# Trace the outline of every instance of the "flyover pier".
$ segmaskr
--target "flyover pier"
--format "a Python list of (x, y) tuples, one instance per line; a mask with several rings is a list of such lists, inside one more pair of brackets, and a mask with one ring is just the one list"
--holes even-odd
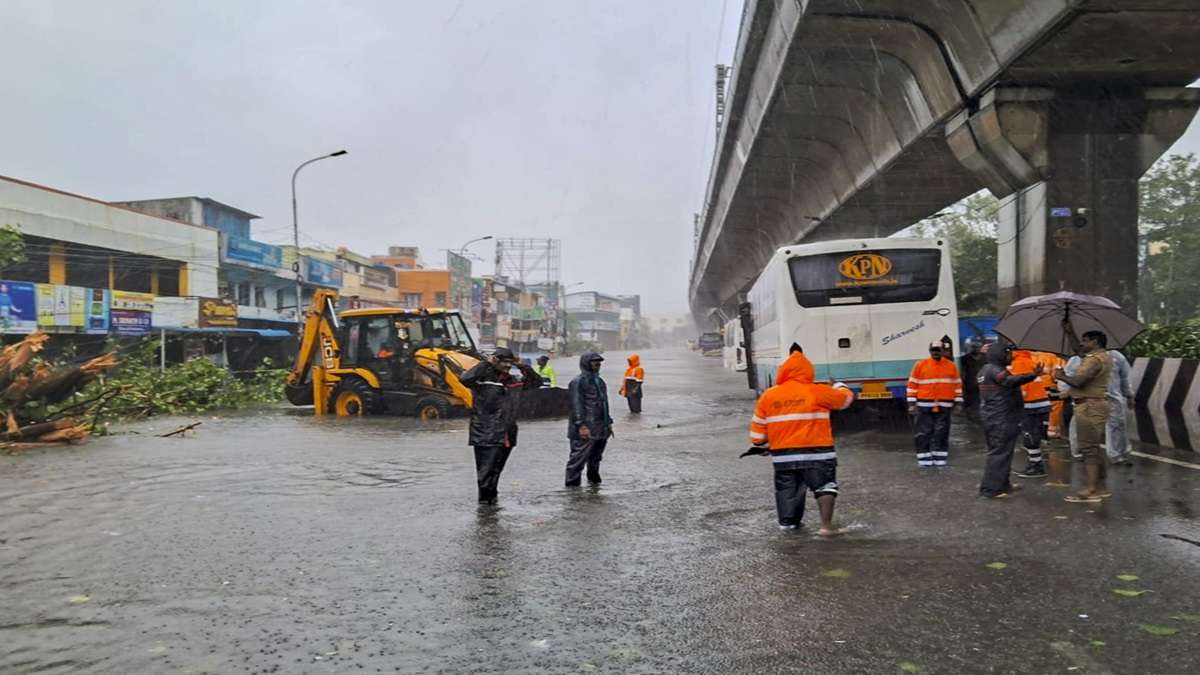
[(1062, 288), (1109, 295), (1133, 308), (1137, 295), (1137, 178), (1187, 129), (1200, 101), (1188, 87), (1200, 74), (1200, 4), (1186, 0), (746, 0), (721, 134), (713, 158), (690, 277), (690, 305), (700, 321), (715, 307), (731, 316), (774, 250), (785, 245), (835, 239), (888, 236), (985, 187), (1004, 199), (1001, 213), (1000, 300)]

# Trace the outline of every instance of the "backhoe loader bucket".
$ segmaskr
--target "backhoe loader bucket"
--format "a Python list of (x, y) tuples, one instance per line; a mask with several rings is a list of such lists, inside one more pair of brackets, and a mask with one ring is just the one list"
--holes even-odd
[(569, 401), (568, 390), (563, 388), (538, 388), (540, 389), (523, 390), (518, 393), (517, 416), (521, 419), (564, 417), (569, 414)]

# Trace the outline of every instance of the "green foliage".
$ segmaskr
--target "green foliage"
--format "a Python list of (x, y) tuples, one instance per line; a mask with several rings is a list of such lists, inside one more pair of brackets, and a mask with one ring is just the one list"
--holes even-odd
[(1139, 304), (1143, 317), (1148, 323), (1166, 325), (1200, 317), (1200, 275), (1195, 274), (1196, 261), (1200, 255), (1200, 163), (1193, 154), (1167, 156), (1156, 163), (1140, 182), (1139, 228), (1143, 247), (1139, 285)]
[(944, 238), (950, 242), (959, 314), (965, 316), (996, 313), (997, 288), (997, 253), (996, 230), (999, 207), (998, 201), (985, 191), (973, 195), (953, 206), (937, 217), (915, 225), (912, 229), (913, 235), (929, 238)]
[(220, 409), (236, 409), (259, 404), (275, 403), (284, 399), (284, 372), (271, 367), (270, 359), (265, 359), (261, 368), (244, 380), (204, 358), (196, 358), (160, 371), (157, 361), (158, 340), (148, 340), (134, 352), (122, 357), (123, 364), (89, 386), (83, 396), (118, 387), (123, 388), (123, 393), (107, 402), (101, 414), (101, 420), (198, 413)]
[(1200, 359), (1200, 318), (1167, 326), (1153, 327), (1144, 332), (1126, 346), (1125, 351), (1129, 356), (1146, 357)]
[(2, 225), (0, 229), (0, 274), (9, 268), (22, 264), (26, 259), (26, 253), (23, 239), (18, 229), (11, 225)]

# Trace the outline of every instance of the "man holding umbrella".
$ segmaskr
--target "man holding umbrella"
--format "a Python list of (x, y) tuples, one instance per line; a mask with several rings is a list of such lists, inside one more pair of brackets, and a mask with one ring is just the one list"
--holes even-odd
[(1086, 472), (1086, 489), (1078, 494), (1068, 495), (1064, 500), (1076, 503), (1096, 503), (1111, 495), (1105, 484), (1107, 474), (1105, 453), (1101, 446), (1104, 441), (1110, 406), (1107, 396), (1113, 364), (1112, 359), (1106, 350), (1107, 338), (1104, 332), (1096, 330), (1086, 331), (1077, 342), (1069, 322), (1064, 321), (1064, 330), (1078, 353), (1082, 354), (1082, 361), (1074, 375), (1068, 375), (1062, 368), (1055, 370), (1054, 378), (1069, 385), (1074, 412), (1077, 437)]

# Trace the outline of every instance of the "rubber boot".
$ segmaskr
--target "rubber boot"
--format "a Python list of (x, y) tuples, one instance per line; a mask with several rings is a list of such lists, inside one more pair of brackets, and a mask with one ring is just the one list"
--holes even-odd
[(1053, 487), (1070, 487), (1071, 475), (1070, 465), (1063, 458), (1058, 448), (1051, 449), (1046, 453), (1047, 459), (1048, 479), (1045, 485)]

